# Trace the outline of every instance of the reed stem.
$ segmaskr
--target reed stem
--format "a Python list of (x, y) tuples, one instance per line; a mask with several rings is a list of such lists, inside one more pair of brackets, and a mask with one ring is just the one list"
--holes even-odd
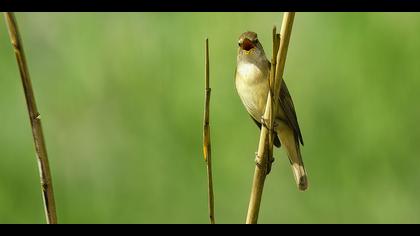
[(212, 170), (211, 151), (210, 128), (210, 95), (211, 93), (209, 73), (209, 53), (208, 38), (206, 38), (205, 43), (205, 110), (204, 114), (203, 137), (203, 143), (204, 159), (207, 165), (208, 187), (208, 202), (210, 223), (215, 225), (214, 204), (214, 196), (213, 189)]
[(14, 49), (17, 61), (22, 82), (30, 120), (38, 164), (39, 168), (42, 193), (46, 218), (48, 224), (57, 224), (57, 216), (51, 174), (42, 127), (40, 114), (37, 109), (34, 93), (27, 64), (23, 48), (23, 45), (14, 13), (6, 12), (4, 14), (8, 29), (11, 42)]
[[(277, 106), (277, 99), (271, 99), (279, 97), (280, 88), (284, 71), (286, 57), (295, 13), (293, 12), (284, 12), (281, 30), (281, 36), (278, 49), (279, 48), (276, 59), (272, 65), (275, 66), (275, 70), (270, 70), (270, 78), (274, 78), (274, 81), (270, 80), (270, 91), (267, 98), (266, 107), (263, 117), (264, 121), (268, 121), (266, 125), (262, 125), (256, 160), (256, 168), (255, 168), (251, 194), (246, 221), (247, 224), (257, 224), (264, 185), (268, 170), (271, 164), (268, 159), (272, 157), (273, 141), (273, 118), (274, 111)], [(278, 37), (275, 29), (273, 29), (273, 60), (274, 58), (275, 52)]]

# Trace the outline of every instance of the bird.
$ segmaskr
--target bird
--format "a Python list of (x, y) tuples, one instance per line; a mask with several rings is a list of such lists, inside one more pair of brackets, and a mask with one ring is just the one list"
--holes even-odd
[[(270, 89), (269, 84), (269, 80), (271, 64), (266, 56), (262, 45), (260, 42), (256, 33), (251, 31), (248, 31), (241, 34), (238, 41), (237, 60), (237, 64), (235, 72), (235, 84), (237, 92), (244, 106), (251, 117), (260, 129), (264, 122), (262, 118), (265, 111), (268, 93)], [(277, 114), (275, 114), (274, 123), (274, 145), (279, 148), (284, 145), (291, 165), (295, 181), (299, 190), (305, 191), (308, 187), (307, 173), (305, 169), (301, 153), (300, 146), (304, 144), (295, 109), (292, 99), (285, 82), (283, 78), (279, 95), (278, 102)]]

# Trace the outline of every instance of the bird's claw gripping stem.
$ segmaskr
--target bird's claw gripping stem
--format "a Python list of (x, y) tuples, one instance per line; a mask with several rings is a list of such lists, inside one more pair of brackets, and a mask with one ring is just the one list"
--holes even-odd
[(269, 130), (270, 130), (269, 124), (269, 120), (264, 118), (265, 117), (261, 117), (261, 124), (266, 128)]
[[(271, 171), (271, 168), (272, 164), (275, 160), (275, 158), (274, 157), (270, 157), (267, 163), (267, 170), (266, 174), (268, 175)], [(256, 155), (255, 160), (256, 165), (260, 168), (262, 168), (262, 164), (261, 162), (262, 158), (259, 156), (258, 155), (257, 151), (255, 154)]]

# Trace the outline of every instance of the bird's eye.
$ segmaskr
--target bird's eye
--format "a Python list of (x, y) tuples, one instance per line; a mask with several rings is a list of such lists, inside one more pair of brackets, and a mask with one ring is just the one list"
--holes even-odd
[(241, 46), (242, 45), (239, 41), (238, 44), (238, 46)]
[(254, 39), (256, 40), (253, 40), (253, 44), (257, 44), (258, 43), (258, 39)]

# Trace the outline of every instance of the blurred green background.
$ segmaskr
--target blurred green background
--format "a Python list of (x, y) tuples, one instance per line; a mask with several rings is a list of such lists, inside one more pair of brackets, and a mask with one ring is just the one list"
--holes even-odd
[[(206, 173), (202, 150), (202, 128), (204, 88), (204, 38), (209, 36), (211, 64), (211, 122), (216, 211), (217, 223), (244, 223), (249, 199), (259, 132), (245, 111), (236, 92), (233, 81), (238, 36), (248, 29), (257, 32), (267, 54), (271, 56), (271, 30), (273, 25), (280, 27), (283, 13), (18, 13), (17, 18), (23, 39), (39, 109), (41, 113), (54, 181), (59, 221), (63, 223), (208, 223)], [(276, 149), (274, 169), (266, 181), (259, 223), (420, 223), (419, 153), (420, 127), (419, 91), (420, 81), (420, 13), (296, 13), (286, 66), (285, 78), (294, 101), (305, 142), (303, 155), (309, 176), (310, 189), (303, 193), (297, 190), (284, 151)], [(18, 70), (5, 25), (1, 19), (0, 29), (0, 223), (45, 223), (44, 219), (37, 166), (29, 121)]]

